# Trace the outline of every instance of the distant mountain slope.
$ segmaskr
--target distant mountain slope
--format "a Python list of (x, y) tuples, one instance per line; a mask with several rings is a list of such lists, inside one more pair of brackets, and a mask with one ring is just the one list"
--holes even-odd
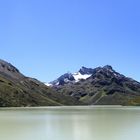
[(78, 78), (75, 78), (75, 74), (68, 73), (63, 75), (56, 80), (52, 82), (51, 83), (53, 88), (58, 92), (65, 95), (68, 95), (75, 98), (80, 101), (88, 105), (140, 105), (140, 83), (117, 72), (116, 72), (111, 66), (107, 65), (103, 67), (94, 68), (96, 69), (87, 68), (83, 67), (76, 73)]
[(44, 84), (37, 80), (32, 78), (27, 77), (20, 73), (20, 71), (15, 67), (9, 63), (3, 60), (0, 60), (0, 105), (1, 107), (22, 106), (40, 106), (57, 105), (76, 105), (80, 103), (74, 98), (60, 94), (58, 95), (55, 90), (54, 90), (51, 88), (44, 85)]

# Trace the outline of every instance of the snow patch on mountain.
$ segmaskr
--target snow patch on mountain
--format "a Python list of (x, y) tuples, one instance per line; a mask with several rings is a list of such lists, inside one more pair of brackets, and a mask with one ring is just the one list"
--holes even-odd
[(48, 83), (43, 83), (47, 86), (54, 86), (52, 84)]
[(73, 76), (75, 80), (75, 82), (78, 82), (82, 79), (86, 80), (88, 78), (92, 75), (90, 74), (82, 74), (79, 72), (75, 73), (74, 72)]

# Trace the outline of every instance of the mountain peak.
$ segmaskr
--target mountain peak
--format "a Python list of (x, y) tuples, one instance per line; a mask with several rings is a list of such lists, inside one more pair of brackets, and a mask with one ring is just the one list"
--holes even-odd
[(93, 70), (92, 68), (87, 68), (83, 66), (82, 66), (80, 70), (79, 71), (82, 75), (85, 74), (90, 74), (94, 71)]
[(19, 70), (11, 64), (1, 59), (0, 60), (0, 71), (2, 71), (6, 70), (19, 73)]
[(53, 85), (57, 85), (55, 86), (60, 85), (64, 85), (65, 83), (69, 83), (70, 81), (74, 81), (75, 80), (72, 74), (68, 72), (69, 73), (66, 73), (61, 76), (57, 79), (53, 81), (48, 84), (45, 85), (51, 85), (49, 86)]
[(105, 77), (105, 75), (119, 79), (124, 77), (123, 75), (118, 73), (113, 69), (111, 65), (106, 65), (102, 67), (90, 68), (88, 68), (84, 66), (82, 66), (78, 72), (72, 73), (66, 73), (55, 80), (45, 85), (57, 86), (61, 86), (63, 85), (72, 83), (73, 84), (81, 81), (82, 80), (86, 80), (91, 77), (92, 79), (92, 77), (96, 77), (98, 75), (103, 74)]
[(112, 66), (110, 65), (106, 65), (102, 68), (104, 69), (111, 70), (113, 70)]
[(1, 59), (0, 60), (0, 72), (5, 74), (6, 75), (16, 79), (23, 77), (23, 76), (18, 69), (11, 64)]

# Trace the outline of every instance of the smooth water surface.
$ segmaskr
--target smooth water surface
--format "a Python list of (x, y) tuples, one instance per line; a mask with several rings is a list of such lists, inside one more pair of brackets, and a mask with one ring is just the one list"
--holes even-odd
[(49, 108), (22, 108), (0, 109), (0, 139), (3, 140), (140, 140), (140, 107), (57, 107), (55, 108), (51, 107)]

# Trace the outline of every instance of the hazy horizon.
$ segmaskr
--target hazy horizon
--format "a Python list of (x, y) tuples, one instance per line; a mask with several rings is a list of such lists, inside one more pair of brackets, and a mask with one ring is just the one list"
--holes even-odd
[(140, 1), (136, 0), (116, 0), (118, 1), (110, 0), (102, 1), (88, 0), (73, 0), (69, 1), (63, 0), (54, 0), (50, 1), (46, 0), (33, 0), (9, 1), (0, 1), (0, 11), (1, 23), (0, 21), (1, 39), (0, 43), (1, 49), (1, 56), (0, 58), (9, 62), (15, 66), (25, 75), (36, 78), (44, 82), (48, 82), (69, 71), (74, 72), (78, 71), (83, 66), (91, 68), (94, 68), (99, 66), (110, 65), (117, 71), (136, 80), (140, 81), (140, 40), (140, 8), (139, 10)]

